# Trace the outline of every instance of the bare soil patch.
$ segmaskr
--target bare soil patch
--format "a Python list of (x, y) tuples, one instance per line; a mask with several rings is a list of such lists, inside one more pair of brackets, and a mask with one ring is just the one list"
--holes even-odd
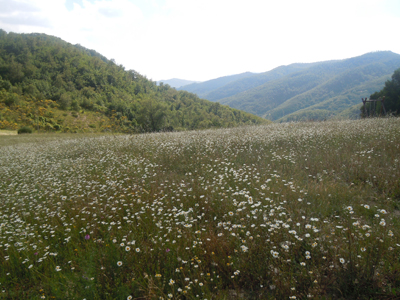
[(17, 131), (9, 130), (0, 130), (0, 136), (5, 135), (17, 135), (18, 133)]

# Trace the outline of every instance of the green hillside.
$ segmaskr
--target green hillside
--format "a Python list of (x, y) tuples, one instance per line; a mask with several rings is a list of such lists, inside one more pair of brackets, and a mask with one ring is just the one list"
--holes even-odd
[[(387, 76), (379, 77), (378, 79), (369, 81), (360, 85), (356, 85), (352, 88), (348, 89), (336, 97), (330, 97), (326, 100), (302, 109), (300, 109), (279, 119), (280, 122), (310, 120), (323, 120), (335, 116), (339, 119), (356, 119), (360, 117), (360, 106), (362, 106), (360, 99), (369, 95), (375, 91), (380, 89), (390, 77), (389, 75)], [(328, 115), (322, 114), (318, 115), (317, 111), (326, 111)], [(349, 114), (350, 110), (353, 112)]]
[(334, 116), (333, 119), (338, 120), (358, 119), (360, 116), (360, 109), (362, 106), (362, 104), (358, 104), (351, 106), (351, 107), (344, 110)]
[(252, 112), (271, 120), (287, 121), (303, 119), (324, 119), (331, 117), (352, 106), (361, 102), (361, 97), (367, 97), (373, 92), (381, 89), (394, 70), (400, 66), (400, 55), (389, 52), (379, 52), (366, 54), (362, 56), (341, 61), (333, 61), (325, 62), (296, 73), (287, 75), (278, 80), (273, 81), (228, 98), (220, 99), (221, 103)]
[(287, 66), (282, 66), (270, 71), (233, 81), (225, 85), (210, 91), (202, 97), (206, 99), (219, 102), (263, 117), (271, 120), (288, 121), (294, 120), (325, 119), (339, 115), (343, 116), (341, 112), (361, 103), (361, 98), (366, 97), (375, 92), (380, 90), (396, 69), (400, 67), (400, 55), (389, 51), (366, 53), (357, 57), (341, 60), (337, 60), (306, 64), (294, 64)]
[(258, 74), (253, 75), (249, 77), (242, 78), (229, 83), (217, 89), (211, 91), (203, 97), (206, 99), (212, 101), (217, 101), (224, 98), (229, 97), (244, 91), (254, 88), (271, 81), (276, 80), (285, 76), (299, 71), (309, 67), (313, 64), (297, 64), (299, 63), (286, 66), (281, 66), (274, 69), (270, 71)]
[[(332, 112), (337, 111), (341, 111), (351, 106), (361, 102), (361, 97), (367, 97), (372, 93), (382, 88), (386, 80), (390, 78), (390, 74), (394, 71), (389, 71), (391, 68), (380, 63), (373, 63), (365, 66), (361, 66), (341, 73), (311, 89), (287, 100), (279, 106), (274, 109), (269, 111), (265, 116), (269, 119), (274, 120), (280, 119), (283, 114), (286, 118), (302, 109), (310, 108), (308, 110), (324, 108)], [(322, 103), (328, 103), (332, 104), (323, 106)], [(400, 55), (398, 65), (400, 67)]]
[(40, 34), (22, 34), (8, 33), (0, 29), (0, 129), (17, 129), (24, 125), (38, 130), (61, 131), (92, 131), (147, 132), (165, 130), (179, 130), (237, 126), (243, 124), (259, 124), (266, 121), (261, 118), (229, 107), (203, 100), (194, 94), (184, 91), (178, 91), (167, 85), (157, 84), (133, 70), (128, 70), (103, 56), (95, 51), (87, 49), (79, 45), (72, 45), (56, 37)]
[(281, 104), (297, 95), (309, 91), (325, 81), (324, 74), (318, 74), (297, 72), (283, 77), (252, 89), (228, 98), (220, 99), (221, 103), (225, 103), (233, 107), (239, 107), (258, 114), (262, 116), (277, 107)]

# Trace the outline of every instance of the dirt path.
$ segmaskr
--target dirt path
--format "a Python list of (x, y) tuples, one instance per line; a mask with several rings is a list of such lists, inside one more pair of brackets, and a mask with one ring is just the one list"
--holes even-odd
[(18, 134), (17, 131), (7, 130), (0, 130), (0, 136), (7, 135), (16, 135)]

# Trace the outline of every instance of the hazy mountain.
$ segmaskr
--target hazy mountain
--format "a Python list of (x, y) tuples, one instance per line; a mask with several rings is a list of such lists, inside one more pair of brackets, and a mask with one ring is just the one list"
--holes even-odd
[[(201, 94), (203, 98), (214, 101), (258, 115), (271, 120), (278, 120), (283, 121), (313, 119), (324, 119), (333, 117), (337, 115), (347, 115), (340, 113), (358, 104), (361, 105), (361, 98), (366, 97), (375, 92), (380, 90), (396, 69), (400, 67), (400, 55), (389, 51), (383, 51), (364, 54), (354, 58), (302, 64), (294, 64), (279, 67), (267, 72), (256, 74), (235, 80)], [(201, 83), (206, 86), (210, 81)], [(234, 78), (235, 75), (227, 77)], [(187, 85), (181, 88), (186, 89)]]
[(234, 75), (221, 77), (216, 79), (214, 79), (199, 83), (195, 83), (188, 85), (183, 86), (178, 90), (185, 90), (196, 94), (200, 97), (206, 99), (207, 99), (207, 95), (211, 92), (228, 84), (247, 77), (254, 75), (254, 73), (246, 72), (244, 73)]
[(162, 80), (157, 81), (157, 84), (164, 83), (162, 84), (167, 84), (172, 87), (175, 88), (180, 88), (180, 87), (194, 83), (198, 83), (200, 81), (194, 81), (181, 79), (173, 78), (174, 79)]
[(293, 64), (288, 66), (281, 66), (274, 69), (268, 72), (260, 73), (256, 74), (233, 81), (232, 81), (225, 85), (207, 93), (204, 98), (211, 101), (217, 101), (220, 99), (228, 97), (250, 89), (256, 87), (265, 83), (273, 80), (278, 79), (284, 76), (301, 70), (308, 67), (312, 64)]

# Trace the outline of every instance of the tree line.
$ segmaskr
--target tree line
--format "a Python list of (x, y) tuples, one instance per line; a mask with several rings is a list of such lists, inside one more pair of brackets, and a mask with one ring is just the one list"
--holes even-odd
[[(395, 70), (391, 78), (391, 80), (387, 80), (383, 89), (370, 95), (370, 100), (376, 100), (384, 98), (383, 104), (386, 112), (392, 115), (399, 116), (400, 114), (400, 68)], [(382, 102), (378, 101), (379, 102), (372, 102), (366, 103), (366, 105), (361, 107), (361, 117), (365, 117), (372, 114), (377, 115), (381, 114), (383, 110)]]

